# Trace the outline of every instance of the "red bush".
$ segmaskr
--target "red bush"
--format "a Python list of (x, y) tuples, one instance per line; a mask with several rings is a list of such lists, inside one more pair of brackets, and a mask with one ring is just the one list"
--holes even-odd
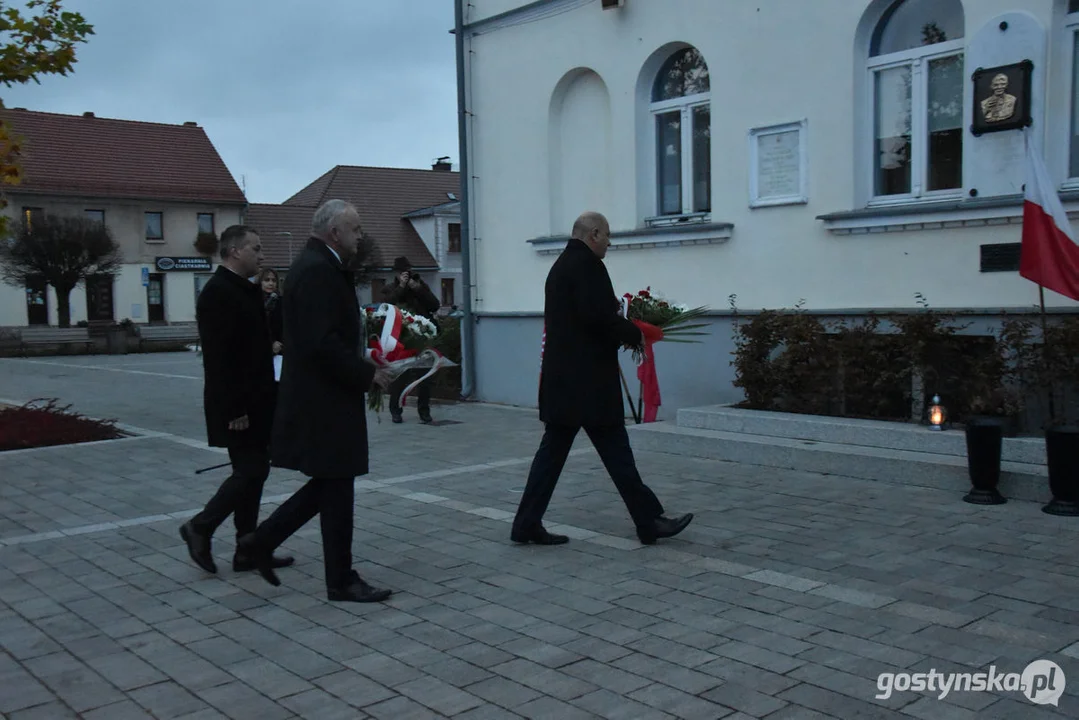
[(59, 407), (55, 399), (32, 400), (21, 407), (0, 407), (0, 451), (70, 444), (121, 438), (124, 434), (115, 427), (115, 420), (100, 420), (92, 419), (70, 411), (70, 406)]

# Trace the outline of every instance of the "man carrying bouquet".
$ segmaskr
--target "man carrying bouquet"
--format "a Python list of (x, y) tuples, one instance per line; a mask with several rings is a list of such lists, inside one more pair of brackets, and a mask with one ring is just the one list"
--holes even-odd
[(545, 284), (545, 342), (539, 388), (540, 419), (547, 427), (533, 462), (512, 528), (511, 541), (551, 545), (569, 542), (567, 537), (546, 532), (541, 522), (578, 430), (584, 428), (617, 488), (635, 524), (638, 537), (644, 545), (678, 534), (692, 521), (692, 514), (668, 519), (658, 498), (643, 482), (637, 470), (626, 430), (620, 383), (618, 354), (620, 346), (639, 347), (643, 344), (642, 333), (633, 322), (623, 317), (603, 260), (610, 243), (610, 226), (602, 214), (587, 211), (576, 220), (570, 240), (550, 271)]
[[(393, 269), (396, 274), (394, 281), (382, 289), (383, 301), (396, 306), (415, 315), (419, 315), (432, 320), (441, 306), (441, 302), (417, 273), (412, 272), (412, 266), (405, 256), (395, 258)], [(391, 384), (389, 392), (391, 417), (394, 423), (403, 423), (402, 411), (399, 405), (399, 395), (416, 375), (416, 370), (404, 373)], [(432, 423), (430, 412), (430, 385), (425, 381), (417, 387), (417, 410), (422, 423)]]

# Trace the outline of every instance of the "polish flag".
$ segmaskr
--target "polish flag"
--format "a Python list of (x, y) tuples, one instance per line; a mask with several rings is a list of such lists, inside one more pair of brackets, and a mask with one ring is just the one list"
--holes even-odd
[(1021, 243), (1020, 276), (1074, 300), (1079, 300), (1079, 244), (1042, 158), (1034, 149), (1028, 134), (1026, 141), (1027, 166)]

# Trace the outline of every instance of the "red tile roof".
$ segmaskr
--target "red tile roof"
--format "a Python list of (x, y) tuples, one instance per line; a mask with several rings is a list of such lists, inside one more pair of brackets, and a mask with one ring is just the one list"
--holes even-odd
[[(315, 208), (311, 207), (253, 203), (247, 206), (245, 224), (258, 232), (264, 251), (265, 264), (270, 267), (285, 270), (291, 265), (291, 261), (302, 250), (310, 236), (311, 224)], [(276, 235), (276, 233), (291, 233), (291, 238), (287, 235)]]
[(11, 126), (12, 134), (23, 138), (21, 165), (24, 173), (22, 183), (5, 189), (12, 194), (76, 195), (99, 198), (168, 200), (226, 204), (246, 204), (246, 198), (203, 129), (193, 124), (175, 125), (60, 114), (14, 109), (0, 109), (0, 118)]
[(301, 216), (300, 211), (305, 211), (306, 223), (302, 240), (306, 243), (314, 210), (327, 199), (342, 199), (356, 205), (366, 232), (376, 243), (376, 267), (389, 268), (394, 258), (403, 255), (417, 268), (437, 267), (437, 262), (419, 236), (410, 221), (401, 217), (415, 210), (443, 204), (450, 200), (449, 194), (459, 195), (459, 172), (354, 166), (337, 166), (295, 194), (281, 205), (249, 205), (247, 223), (259, 231), (267, 258), (288, 258), (287, 237), (275, 236), (271, 233), (286, 231), (293, 232), (294, 253), (297, 249), (295, 224)]

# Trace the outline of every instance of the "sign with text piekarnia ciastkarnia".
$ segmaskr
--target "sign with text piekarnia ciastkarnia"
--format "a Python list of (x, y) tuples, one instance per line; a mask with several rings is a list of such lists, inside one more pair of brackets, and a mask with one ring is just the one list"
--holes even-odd
[(155, 258), (155, 268), (159, 271), (169, 272), (182, 271), (208, 271), (212, 270), (212, 265), (208, 257), (188, 257), (160, 256)]

